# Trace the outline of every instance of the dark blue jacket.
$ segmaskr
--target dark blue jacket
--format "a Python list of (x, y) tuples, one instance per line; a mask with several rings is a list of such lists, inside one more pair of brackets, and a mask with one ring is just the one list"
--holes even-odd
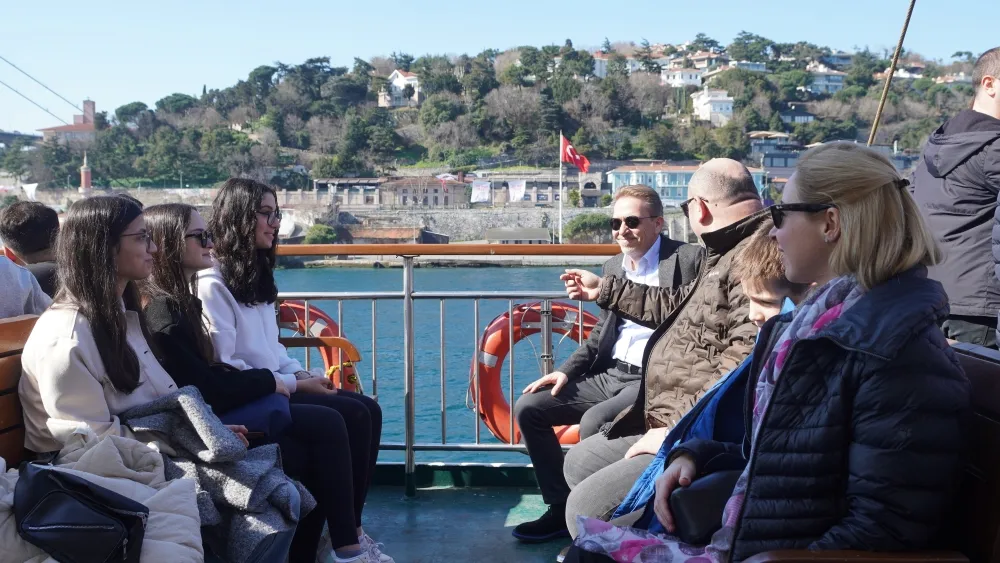
[(654, 459), (640, 477), (611, 518), (616, 518), (647, 506), (643, 518), (636, 522), (635, 527), (649, 530), (654, 533), (665, 533), (662, 524), (655, 518), (651, 508), (654, 501), (655, 481), (664, 471), (667, 459), (675, 446), (693, 439), (714, 440), (722, 442), (739, 442), (743, 440), (744, 432), (742, 405), (753, 354), (709, 390), (667, 435)]
[[(900, 551), (934, 548), (959, 484), (964, 464), (965, 424), (970, 413), (970, 384), (937, 324), (948, 315), (948, 299), (940, 283), (927, 278), (924, 267), (916, 267), (872, 289), (851, 308), (812, 337), (796, 342), (791, 348), (758, 433), (754, 454), (748, 461), (749, 441), (733, 442), (694, 439), (677, 447), (668, 457), (684, 452), (694, 457), (698, 475), (749, 466), (748, 489), (731, 548), (731, 561), (738, 562), (762, 552), (785, 549)], [(789, 313), (768, 320), (758, 337), (749, 376), (755, 382), (770, 351), (792, 318)], [(744, 406), (744, 427), (750, 429), (755, 385), (748, 385)]]

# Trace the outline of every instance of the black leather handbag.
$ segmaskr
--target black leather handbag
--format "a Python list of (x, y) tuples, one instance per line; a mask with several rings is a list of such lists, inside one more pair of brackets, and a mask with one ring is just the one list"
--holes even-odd
[(721, 528), (724, 509), (733, 492), (736, 484), (743, 471), (739, 470), (715, 472), (695, 480), (686, 487), (678, 487), (671, 493), (669, 501), (670, 509), (675, 525), (675, 535), (682, 541), (690, 545), (706, 545), (717, 530)]
[(14, 512), (18, 534), (26, 541), (40, 548), (61, 563), (92, 563), (121, 562), (138, 563), (149, 512), (147, 507), (126, 497), (76, 476), (34, 463), (24, 463), (20, 468), (14, 496)]

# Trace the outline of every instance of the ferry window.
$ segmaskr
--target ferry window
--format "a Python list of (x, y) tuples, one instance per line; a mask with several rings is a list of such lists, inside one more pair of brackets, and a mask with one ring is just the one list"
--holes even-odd
[[(433, 199), (434, 206), (439, 204), (439, 200), (438, 196), (434, 196)], [(435, 191), (437, 191), (436, 189)]]
[(439, 193), (439, 189), (438, 188), (434, 188), (433, 191), (434, 194)]
[(448, 205), (449, 203), (449, 196), (445, 195), (444, 198), (444, 205)]
[(375, 203), (375, 199), (374, 196), (370, 195), (366, 195), (365, 197), (364, 195), (364, 201), (366, 205), (370, 205)]
[(428, 197), (426, 196), (424, 197), (423, 198), (423, 205), (428, 205)]
[(402, 200), (403, 205), (406, 205), (408, 202), (408, 196), (403, 195)]

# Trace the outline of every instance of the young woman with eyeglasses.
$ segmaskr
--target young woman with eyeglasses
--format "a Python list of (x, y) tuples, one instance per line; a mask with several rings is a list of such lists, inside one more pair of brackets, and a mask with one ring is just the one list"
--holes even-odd
[(142, 317), (136, 282), (150, 275), (156, 245), (149, 239), (141, 209), (132, 202), (117, 196), (91, 197), (76, 203), (69, 210), (57, 243), (57, 262), (61, 287), (52, 306), (38, 319), (25, 345), (22, 357), (23, 376), (18, 386), (25, 418), (26, 448), (39, 453), (57, 452), (84, 425), (99, 438), (109, 435), (126, 436), (130, 434), (117, 417), (119, 413), (175, 391), (177, 386), (153, 355), (147, 342), (148, 332)]
[(139, 284), (147, 324), (157, 349), (160, 362), (179, 386), (195, 385), (206, 401), (219, 415), (273, 393), (290, 395), (282, 380), (267, 369), (237, 370), (227, 365), (214, 362), (214, 351), (211, 340), (202, 320), (202, 304), (194, 292), (197, 271), (213, 268), (211, 252), (214, 247), (211, 234), (199, 212), (192, 206), (184, 204), (163, 204), (147, 208), (144, 214), (148, 231), (158, 249), (153, 259), (152, 275)]
[[(381, 436), (382, 416), (379, 406), (371, 398), (333, 388), (329, 379), (311, 376), (279, 343), (276, 311), (277, 291), (273, 274), (281, 215), (273, 188), (254, 180), (232, 178), (224, 183), (216, 197), (208, 230), (214, 240), (214, 267), (198, 272), (196, 292), (203, 304), (214, 360), (242, 370), (268, 369), (290, 394), (293, 423), (287, 433), (296, 439), (294, 443), (281, 442), (286, 472), (302, 479), (321, 505), (300, 523), (290, 555), (292, 561), (313, 560), (324, 522), (329, 526), (335, 561), (355, 561), (359, 563), (392, 563), (392, 558), (381, 552), (378, 545), (361, 528), (361, 515), (375, 466)], [(196, 232), (189, 226), (186, 234)]]

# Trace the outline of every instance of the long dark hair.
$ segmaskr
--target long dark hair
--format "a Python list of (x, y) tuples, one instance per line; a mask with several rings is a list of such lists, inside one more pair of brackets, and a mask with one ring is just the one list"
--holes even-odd
[(156, 297), (164, 297), (179, 310), (189, 326), (193, 328), (198, 350), (207, 363), (214, 361), (214, 348), (203, 321), (200, 304), (196, 296), (196, 276), (186, 277), (182, 263), (187, 241), (186, 233), (190, 225), (192, 215), (196, 210), (192, 205), (171, 203), (151, 206), (145, 209), (144, 214), (147, 229), (158, 249), (153, 259), (153, 271), (151, 276), (138, 284), (144, 303)]
[(272, 274), (276, 260), (277, 238), (270, 249), (256, 249), (255, 234), (257, 222), (257, 211), (265, 194), (269, 193), (277, 199), (275, 190), (268, 185), (249, 179), (231, 178), (223, 184), (214, 200), (212, 216), (209, 223), (209, 229), (215, 239), (215, 258), (219, 264), (223, 281), (238, 302), (249, 307), (264, 303), (274, 303), (277, 299), (277, 288)]
[[(127, 342), (127, 324), (117, 292), (117, 269), (116, 258), (121, 236), (130, 223), (143, 214), (141, 208), (131, 201), (117, 196), (99, 196), (81, 200), (72, 205), (60, 230), (57, 245), (58, 276), (62, 285), (55, 301), (73, 304), (89, 322), (109, 383), (119, 392), (130, 393), (138, 387), (140, 378), (140, 365), (136, 353)], [(122, 297), (126, 309), (138, 313), (143, 335), (149, 340), (141, 309), (140, 299), (135, 283), (129, 282)]]

